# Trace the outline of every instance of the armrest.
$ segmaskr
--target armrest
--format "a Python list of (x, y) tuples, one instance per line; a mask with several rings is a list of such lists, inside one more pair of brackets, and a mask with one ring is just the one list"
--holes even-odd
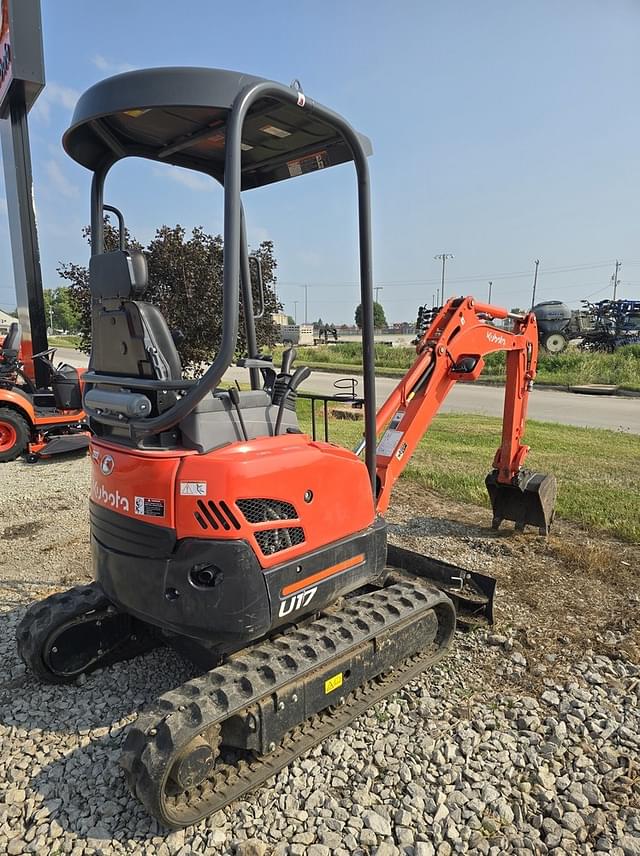
[(252, 368), (270, 368), (272, 365), (272, 356), (266, 356), (261, 358), (241, 358), (236, 363), (237, 367)]

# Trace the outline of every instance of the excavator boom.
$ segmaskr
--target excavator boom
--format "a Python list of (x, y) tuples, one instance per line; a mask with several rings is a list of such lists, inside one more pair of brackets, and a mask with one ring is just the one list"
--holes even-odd
[[(556, 493), (555, 477), (524, 470), (523, 465), (529, 449), (523, 442), (528, 399), (536, 372), (538, 349), (538, 333), (534, 314), (516, 315), (502, 308), (477, 302), (471, 297), (450, 299), (439, 311), (431, 312), (423, 308), (419, 316), (416, 360), (377, 413), (377, 435), (382, 434), (377, 450), (377, 509), (381, 514), (388, 508), (392, 488), (456, 381), (476, 381), (483, 370), (487, 353), (506, 351), (506, 375), (502, 438), (486, 482), (493, 510), (493, 524), (496, 529), (503, 520), (513, 520), (519, 529), (532, 525), (547, 533), (552, 522)], [(492, 321), (509, 318), (513, 323), (511, 330), (495, 326)]]

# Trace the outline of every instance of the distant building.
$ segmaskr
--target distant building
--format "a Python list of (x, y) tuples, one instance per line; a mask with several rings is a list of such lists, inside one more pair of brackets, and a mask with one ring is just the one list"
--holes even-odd
[(0, 309), (0, 336), (4, 337), (8, 333), (9, 327), (13, 322), (18, 321), (15, 317), (10, 315), (6, 312)]
[(272, 319), (275, 324), (279, 326), (286, 326), (288, 323), (288, 315), (282, 312), (272, 313)]

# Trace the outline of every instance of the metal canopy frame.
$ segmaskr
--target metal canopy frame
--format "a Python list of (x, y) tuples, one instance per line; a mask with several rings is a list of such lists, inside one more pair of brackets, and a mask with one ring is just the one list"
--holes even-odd
[[(376, 491), (376, 428), (370, 185), (367, 157), (372, 151), (368, 139), (357, 133), (341, 115), (306, 97), (300, 90), (271, 81), (227, 71), (210, 69), (156, 69), (121, 74), (94, 86), (81, 97), (63, 142), (68, 155), (94, 172), (91, 193), (92, 255), (104, 252), (103, 208), (105, 179), (112, 166), (125, 157), (142, 157), (178, 165), (210, 175), (224, 186), (223, 336), (216, 357), (207, 371), (172, 408), (155, 417), (130, 421), (131, 431), (139, 437), (172, 429), (215, 389), (234, 357), (238, 336), (240, 283), (246, 310), (251, 299), (242, 191), (352, 160), (357, 174), (365, 416), (365, 459), (374, 495)], [(283, 131), (280, 125), (268, 125), (274, 115), (287, 127), (287, 137), (274, 136), (260, 124)], [(252, 146), (256, 129), (271, 138), (266, 145)], [(162, 124), (175, 122), (177, 134), (161, 134)], [(105, 378), (89, 373), (85, 380), (105, 384)], [(217, 144), (208, 150), (200, 148), (211, 136)], [(127, 377), (127, 386), (135, 388), (138, 380)], [(134, 132), (136, 119), (147, 120)], [(186, 125), (191, 125), (191, 134), (184, 133)], [(202, 125), (207, 110), (210, 120)]]

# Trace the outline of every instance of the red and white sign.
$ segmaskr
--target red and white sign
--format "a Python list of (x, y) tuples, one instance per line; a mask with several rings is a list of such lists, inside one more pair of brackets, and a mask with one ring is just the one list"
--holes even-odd
[[(4, 116), (15, 92), (29, 111), (45, 84), (40, 0), (0, 0), (0, 116)], [(16, 87), (16, 83), (22, 83), (23, 87)]]
[(9, 17), (8, 0), (0, 0), (0, 104), (2, 103), (13, 78), (12, 69), (12, 57), (10, 36)]

